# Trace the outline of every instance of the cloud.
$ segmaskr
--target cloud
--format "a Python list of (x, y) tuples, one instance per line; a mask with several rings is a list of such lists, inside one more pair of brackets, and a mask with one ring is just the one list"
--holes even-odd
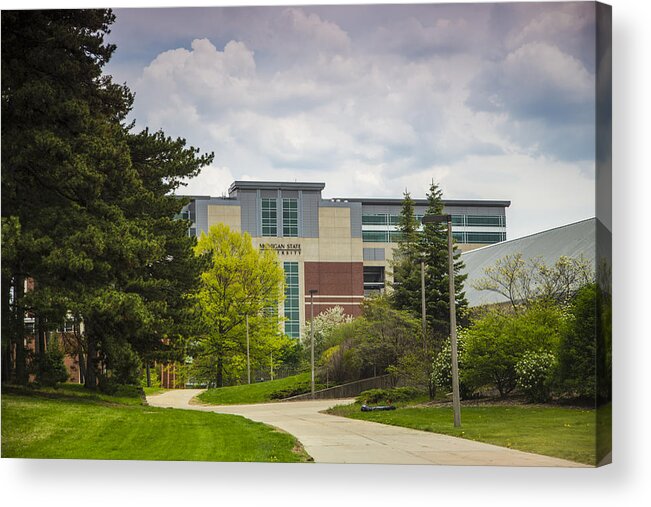
[[(325, 181), (325, 196), (400, 196), (405, 188), (422, 197), (432, 179), (441, 182), (447, 198), (511, 198), (526, 191), (533, 194), (514, 206), (515, 225), (523, 215), (534, 224), (539, 208), (534, 190), (558, 180), (568, 183), (567, 192), (537, 193), (568, 200), (554, 205), (575, 217), (574, 206), (590, 211), (590, 202), (570, 197), (588, 188), (594, 176), (593, 108), (594, 74), (580, 51), (590, 20), (585, 11), (534, 5), (530, 8), (485, 6), (469, 10), (462, 6), (391, 6), (376, 8), (263, 8), (201, 10), (202, 18), (191, 24), (189, 10), (173, 10), (189, 27), (187, 40), (167, 44), (136, 72), (121, 60), (116, 67), (139, 77), (130, 84), (137, 94), (133, 115), (138, 124), (186, 138), (190, 144), (215, 153), (215, 164), (187, 185), (187, 193), (223, 193), (233, 179)], [(182, 33), (176, 26), (173, 41)]]

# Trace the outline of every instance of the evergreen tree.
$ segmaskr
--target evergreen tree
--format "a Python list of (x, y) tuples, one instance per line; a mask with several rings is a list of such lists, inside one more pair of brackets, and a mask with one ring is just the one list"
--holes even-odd
[[(447, 228), (447, 223), (426, 223), (420, 236), (420, 251), (424, 253), (425, 265), (426, 306), (428, 334), (434, 341), (434, 346), (439, 349), (442, 341), (450, 335), (449, 271)], [(453, 246), (456, 316), (458, 325), (464, 325), (467, 302), (465, 298), (464, 282), (468, 275), (461, 275), (464, 266), (460, 258), (461, 252)], [(431, 215), (442, 215), (444, 211), (442, 192), (433, 181), (427, 194), (428, 206), (426, 214)]]
[[(43, 332), (60, 325), (68, 311), (84, 321), (87, 332), (78, 349), (86, 358), (86, 386), (95, 388), (97, 367), (105, 369), (134, 356), (135, 351), (145, 358), (186, 328), (189, 303), (183, 296), (196, 285), (200, 266), (191, 249), (195, 241), (187, 236), (187, 222), (173, 220), (185, 203), (171, 195), (183, 178), (191, 177), (212, 160), (212, 155), (198, 157), (196, 148), (185, 148), (185, 141), (168, 139), (161, 133), (131, 133), (132, 125), (123, 125), (134, 98), (126, 86), (117, 85), (101, 72), (116, 47), (103, 42), (114, 17), (110, 10), (53, 10), (45, 11), (9, 11), (2, 15), (2, 143), (3, 247), (10, 247), (6, 264), (3, 250), (3, 308), (12, 319), (9, 344), (3, 335), (3, 365), (11, 364), (11, 346), (16, 347), (15, 379), (26, 381), (23, 348), (25, 311), (35, 315)], [(27, 278), (33, 281), (33, 290), (25, 294), (23, 288)]]
[(398, 245), (394, 252), (392, 265), (393, 273), (393, 278), (391, 299), (395, 308), (399, 310), (407, 310), (420, 313), (421, 289), (420, 260), (421, 260), (419, 224), (415, 216), (415, 206), (409, 192), (405, 191), (398, 224), (399, 238)]

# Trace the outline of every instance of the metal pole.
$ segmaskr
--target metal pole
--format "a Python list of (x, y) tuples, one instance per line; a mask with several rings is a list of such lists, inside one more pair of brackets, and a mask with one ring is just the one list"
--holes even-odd
[(315, 396), (315, 377), (314, 354), (314, 307), (314, 303), (313, 299), (314, 295), (314, 291), (310, 290), (311, 316), (310, 326), (311, 340), (311, 396), (313, 400)]
[(248, 384), (251, 384), (250, 357), (249, 336), (249, 324), (248, 315), (246, 315), (246, 340), (247, 362), (247, 372)]
[(425, 285), (425, 263), (424, 259), (421, 259), (421, 302), (422, 324), (422, 331), (423, 349), (426, 355), (427, 351), (426, 330), (426, 308)]
[(454, 278), (454, 264), (452, 244), (452, 230), (451, 215), (448, 218), (448, 245), (449, 267), (449, 295), (450, 317), (451, 356), (452, 364), (453, 409), (454, 413), (454, 427), (460, 427), (461, 425), (458, 363), (457, 342), (456, 319), (456, 312)]

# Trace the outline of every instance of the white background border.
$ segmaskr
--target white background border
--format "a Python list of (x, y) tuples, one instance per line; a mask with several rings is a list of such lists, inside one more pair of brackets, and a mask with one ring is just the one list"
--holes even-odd
[[(649, 118), (651, 28), (648, 3), (631, 0), (612, 0), (613, 10), (613, 172), (614, 336), (614, 408), (613, 465), (595, 470), (536, 469), (426, 466), (243, 464), (1, 459), (0, 464), (0, 495), (6, 505), (75, 505), (110, 506), (139, 504), (144, 506), (204, 504), (269, 506), (353, 504), (362, 507), (374, 505), (473, 505), (490, 506), (641, 505), (651, 500), (649, 460), (650, 402), (648, 375), (651, 337), (648, 327), (649, 251), (645, 239), (649, 237), (647, 216), (651, 173)], [(51, 7), (47, 2), (22, 1), (3, 5), (3, 9)], [(191, 5), (265, 5), (279, 2), (258, 1), (248, 2), (218, 2), (194, 1)], [(72, 7), (103, 6), (99, 1), (57, 2), (58, 6)], [(180, 6), (180, 1), (136, 2), (137, 6)], [(133, 6), (132, 2), (116, 1), (111, 6)], [(283, 4), (302, 4), (314, 2), (283, 2)]]

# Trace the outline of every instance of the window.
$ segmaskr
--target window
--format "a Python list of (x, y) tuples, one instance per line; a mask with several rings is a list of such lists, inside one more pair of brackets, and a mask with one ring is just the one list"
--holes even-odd
[(364, 288), (365, 295), (367, 296), (373, 293), (380, 292), (385, 288), (385, 268), (380, 266), (366, 266), (363, 268)]
[(386, 214), (375, 214), (373, 215), (362, 215), (362, 225), (388, 225), (388, 218)]
[(284, 324), (285, 328), (285, 334), (296, 339), (300, 336), (299, 296), (299, 285), (298, 262), (284, 262), (283, 267), (285, 274), (285, 290), (284, 315), (286, 319)]
[(388, 231), (362, 231), (362, 238), (364, 242), (388, 242)]
[(467, 243), (495, 243), (506, 240), (506, 233), (502, 232), (467, 232)]
[(487, 216), (468, 215), (466, 218), (466, 225), (471, 226), (476, 226), (501, 227), (505, 226), (504, 216)]
[(277, 203), (275, 198), (262, 198), (261, 203), (261, 208), (262, 218), (261, 222), (262, 226), (262, 236), (277, 236)]
[(298, 200), (294, 198), (283, 198), (283, 236), (290, 237), (298, 237)]

